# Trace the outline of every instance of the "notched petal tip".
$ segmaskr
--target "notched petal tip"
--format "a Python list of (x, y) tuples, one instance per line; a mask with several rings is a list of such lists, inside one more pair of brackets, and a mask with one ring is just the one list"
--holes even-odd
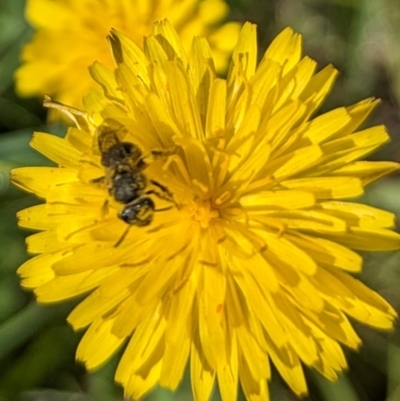
[(120, 39), (118, 35), (118, 31), (114, 28), (111, 28), (110, 33), (107, 37), (107, 39), (111, 47), (111, 51), (115, 62), (118, 65), (124, 62), (124, 60), (122, 46)]
[(18, 168), (10, 170), (9, 175), (9, 179), (11, 183), (12, 184), (22, 190), (31, 193), (33, 193), (33, 191), (28, 189), (27, 188), (24, 184), (24, 182), (19, 179), (19, 178), (21, 174), (20, 173), (23, 168)]

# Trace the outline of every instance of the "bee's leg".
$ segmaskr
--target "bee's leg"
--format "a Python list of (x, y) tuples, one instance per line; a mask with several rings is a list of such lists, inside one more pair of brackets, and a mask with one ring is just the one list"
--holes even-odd
[(162, 198), (169, 201), (174, 202), (173, 198), (173, 194), (170, 192), (168, 188), (154, 180), (150, 180), (150, 181), (153, 185), (158, 187), (162, 192), (163, 193)]
[(158, 212), (170, 210), (174, 207), (172, 206), (168, 207), (167, 207), (159, 209), (156, 209), (153, 211)]
[(104, 220), (106, 216), (108, 213), (108, 205), (109, 201), (110, 200), (106, 199), (103, 204), (101, 208), (100, 215), (102, 220)]
[(151, 179), (151, 183), (161, 189), (161, 191), (149, 190), (145, 192), (146, 195), (150, 195), (153, 194), (159, 198), (165, 200), (174, 204), (177, 208), (178, 206), (173, 197), (173, 194), (166, 188), (160, 184), (152, 180)]
[(152, 194), (156, 196), (161, 199), (168, 201), (173, 202), (173, 200), (168, 194), (164, 194), (164, 193), (153, 190), (149, 190), (145, 192), (145, 195), (152, 195)]
[(137, 161), (137, 166), (139, 169), (143, 169), (156, 160), (167, 157), (175, 153), (176, 153), (176, 151), (177, 147), (161, 150), (154, 149), (149, 152), (140, 158), (138, 162)]
[(96, 184), (100, 183), (103, 184), (105, 180), (105, 176), (100, 176), (102, 177), (93, 178), (95, 179), (90, 180), (91, 183)]
[(128, 225), (121, 236), (118, 240), (114, 245), (115, 248), (119, 246), (123, 241), (127, 235), (131, 227), (131, 225)]

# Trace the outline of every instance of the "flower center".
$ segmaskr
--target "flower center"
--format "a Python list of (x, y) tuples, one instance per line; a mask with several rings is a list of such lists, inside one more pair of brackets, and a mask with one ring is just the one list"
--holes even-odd
[(203, 228), (207, 228), (212, 220), (219, 217), (220, 214), (218, 210), (214, 208), (209, 200), (197, 199), (194, 213), (193, 217), (195, 221), (199, 222), (200, 226)]

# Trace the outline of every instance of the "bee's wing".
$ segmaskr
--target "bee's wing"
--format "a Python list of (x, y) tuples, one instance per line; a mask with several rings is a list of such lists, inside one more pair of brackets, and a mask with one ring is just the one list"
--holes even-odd
[(98, 144), (100, 152), (103, 153), (107, 151), (112, 146), (117, 143), (119, 143), (119, 139), (115, 132), (115, 131), (104, 125), (102, 125), (98, 128), (97, 132), (98, 138)]
[(113, 145), (122, 141), (128, 130), (121, 124), (117, 121), (113, 119), (109, 118), (109, 119), (104, 120), (103, 124), (98, 127), (97, 132), (97, 139), (100, 152), (102, 153), (108, 150)]

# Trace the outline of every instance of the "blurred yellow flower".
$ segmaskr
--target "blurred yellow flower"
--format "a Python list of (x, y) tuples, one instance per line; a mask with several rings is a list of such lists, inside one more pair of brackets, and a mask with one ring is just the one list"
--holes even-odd
[[(45, 199), (46, 203), (20, 211), (19, 226), (42, 231), (27, 238), (28, 250), (38, 255), (19, 268), (23, 286), (34, 291), (40, 303), (57, 302), (91, 292), (67, 318), (75, 330), (87, 328), (76, 355), (90, 370), (100, 366), (123, 345), (127, 343), (115, 377), (123, 385), (127, 396), (138, 400), (157, 384), (175, 390), (189, 362), (195, 401), (206, 401), (216, 380), (224, 401), (236, 400), (239, 382), (248, 400), (267, 400), (272, 363), (297, 396), (308, 393), (302, 364), (312, 367), (332, 381), (347, 366), (341, 344), (356, 350), (361, 343), (347, 316), (379, 329), (391, 330), (396, 313), (386, 301), (353, 276), (362, 269), (362, 258), (356, 251), (385, 251), (399, 249), (400, 236), (392, 231), (394, 216), (388, 212), (346, 200), (362, 195), (365, 185), (399, 168), (397, 163), (357, 161), (389, 140), (383, 125), (356, 131), (377, 103), (373, 98), (312, 118), (333, 84), (337, 71), (330, 65), (315, 74), (316, 62), (301, 55), (301, 36), (286, 28), (272, 43), (257, 67), (256, 26), (246, 23), (233, 54), (227, 79), (218, 79), (208, 42), (203, 38), (194, 38), (190, 59), (170, 23), (164, 22), (155, 24), (153, 33), (144, 40), (144, 52), (121, 32), (113, 31), (109, 39), (117, 66), (115, 75), (99, 62), (91, 65), (91, 73), (106, 95), (94, 89), (84, 98), (84, 112), (48, 100), (46, 104), (71, 114), (79, 128), (70, 128), (65, 139), (36, 132), (31, 145), (56, 163), (57, 167), (18, 168), (12, 172), (13, 183)], [(136, 159), (135, 184), (142, 173), (150, 185), (157, 181), (156, 191), (169, 190), (174, 200), (163, 199), (128, 185), (135, 192), (131, 203), (118, 202), (113, 186), (131, 177), (126, 161), (136, 144), (153, 161), (144, 169), (145, 159)], [(128, 209), (137, 219), (146, 198), (155, 203), (155, 212), (143, 227), (125, 224)], [(116, 148), (104, 145), (103, 138), (121, 138), (122, 153), (115, 153)]]
[[(21, 54), (23, 65), (16, 71), (16, 91), (22, 97), (49, 95), (64, 103), (82, 108), (82, 98), (88, 91), (93, 82), (87, 68), (96, 60), (110, 68), (113, 66), (113, 60), (105, 39), (111, 28), (116, 28), (134, 40), (142, 48), (143, 36), (150, 34), (153, 22), (167, 17), (178, 32), (186, 50), (190, 49), (193, 36), (206, 36), (210, 44), (217, 71), (221, 72), (225, 71), (240, 30), (240, 24), (235, 22), (222, 24), (230, 9), (224, 0), (160, 0), (152, 1), (130, 0), (27, 0), (26, 18), (36, 31), (31, 42), (26, 45)], [(60, 114), (53, 112), (51, 117), (55, 117)]]

